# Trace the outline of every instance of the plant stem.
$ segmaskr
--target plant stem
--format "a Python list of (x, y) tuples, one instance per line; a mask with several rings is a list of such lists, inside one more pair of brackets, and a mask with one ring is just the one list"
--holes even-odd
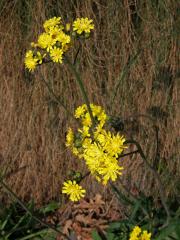
[(50, 93), (52, 94), (56, 101), (58, 103), (63, 107), (68, 114), (69, 115), (74, 119), (74, 118), (73, 114), (69, 111), (65, 105), (59, 98), (59, 96), (58, 98), (52, 89), (49, 85), (44, 78), (42, 73), (41, 72), (41, 77), (42, 81), (45, 85)]
[(8, 186), (9, 185), (6, 185), (2, 179), (0, 179), (0, 183), (6, 190), (19, 204), (28, 214), (38, 222), (43, 225), (51, 229), (60, 234), (68, 240), (71, 240), (68, 236), (59, 230), (56, 229), (56, 228), (49, 224), (41, 220), (32, 213), (19, 198)]
[(144, 153), (140, 145), (137, 141), (133, 140), (128, 140), (124, 143), (129, 144), (135, 144), (141, 157), (146, 164), (149, 169), (151, 170), (155, 177), (158, 183), (159, 187), (159, 192), (162, 204), (166, 212), (167, 216), (166, 223), (160, 228), (162, 228), (166, 227), (169, 223), (170, 217), (170, 213), (167, 205), (165, 199), (166, 199), (165, 195), (165, 191), (161, 180), (159, 175), (155, 170), (149, 163), (147, 160), (147, 158)]
[(139, 150), (137, 150), (127, 153), (119, 155), (118, 158), (119, 158), (130, 155), (134, 154), (139, 152)]
[(91, 118), (92, 124), (92, 128), (96, 127), (95, 126), (95, 122), (90, 106), (89, 100), (85, 89), (84, 86), (83, 82), (80, 75), (77, 71), (75, 67), (70, 61), (67, 56), (65, 58), (66, 62), (70, 68), (75, 77), (77, 82), (79, 86), (84, 100), (87, 106), (88, 110), (89, 113)]
[[(134, 203), (140, 200), (132, 194), (123, 184), (123, 183), (119, 177), (118, 180), (121, 184), (122, 187), (126, 193), (127, 194), (129, 195), (129, 200), (128, 197), (127, 197), (121, 193), (127, 202), (132, 205)], [(140, 207), (146, 217), (150, 219), (150, 217), (146, 209), (141, 205), (140, 204), (139, 209)], [(110, 184), (113, 189), (117, 189), (115, 185), (115, 183), (114, 185), (111, 181)], [(118, 190), (118, 194), (120, 193)], [(117, 193), (117, 190), (116, 191)]]

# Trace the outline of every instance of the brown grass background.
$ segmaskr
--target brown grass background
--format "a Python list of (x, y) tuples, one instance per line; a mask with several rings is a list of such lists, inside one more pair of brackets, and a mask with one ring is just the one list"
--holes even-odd
[[(64, 103), (71, 112), (79, 105), (83, 103), (81, 94), (73, 76), (65, 64), (45, 64), (33, 74), (26, 73), (23, 62), (25, 52), (29, 47), (31, 41), (35, 41), (42, 30), (42, 25), (45, 20), (54, 16), (60, 16), (66, 21), (72, 21), (77, 17), (88, 17), (93, 19), (95, 26), (95, 30), (91, 38), (81, 43), (82, 49), (78, 57), (77, 66), (81, 74), (91, 102), (102, 105), (109, 115), (121, 118), (124, 125), (122, 132), (128, 139), (133, 138), (139, 141), (147, 155), (150, 163), (155, 164), (162, 178), (168, 196), (178, 196), (180, 189), (180, 161), (178, 157), (179, 131), (179, 103), (178, 90), (180, 82), (178, 60), (178, 28), (180, 22), (178, 16), (178, 1), (174, 0), (138, 0), (124, 0), (120, 1), (90, 0), (83, 1), (77, 0), (66, 1), (56, 0), (40, 0), (32, 1), (18, 0), (6, 1), (0, 0), (0, 74), (1, 78), (0, 93), (0, 164), (1, 173), (7, 168), (7, 175), (6, 180), (9, 185), (22, 199), (27, 200), (33, 198), (41, 204), (52, 199), (61, 200), (60, 188), (68, 170), (74, 168), (85, 172), (85, 168), (64, 146), (66, 130), (68, 126), (73, 125), (73, 121), (44, 85), (42, 77), (46, 80), (56, 94)], [(151, 173), (145, 167), (138, 155), (127, 157), (122, 160), (124, 166), (127, 167), (122, 178), (127, 187), (131, 190), (136, 185), (150, 193), (158, 195), (157, 187)], [(90, 198), (97, 191), (103, 192), (105, 197), (109, 195), (109, 188), (104, 189), (91, 179), (87, 179), (83, 185), (87, 187)], [(155, 133), (152, 126), (152, 122), (149, 117), (153, 118), (153, 122), (159, 129), (159, 145), (158, 158), (155, 159), (156, 145)], [(76, 55), (77, 47), (76, 43), (69, 55), (72, 59)], [(112, 104), (111, 99), (116, 88), (117, 94)], [(7, 199), (6, 194), (2, 191), (1, 198)], [(136, 149), (131, 145), (131, 150)]]

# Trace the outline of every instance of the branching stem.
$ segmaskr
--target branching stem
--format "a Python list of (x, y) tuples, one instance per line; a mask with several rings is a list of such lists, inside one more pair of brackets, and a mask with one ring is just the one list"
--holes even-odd
[(147, 166), (152, 172), (158, 183), (159, 187), (159, 192), (162, 204), (166, 212), (167, 216), (166, 223), (160, 228), (162, 228), (166, 227), (169, 223), (170, 218), (170, 214), (169, 209), (166, 203), (165, 198), (166, 200), (164, 188), (161, 180), (159, 175), (153, 167), (151, 166), (147, 160), (147, 158), (144, 153), (140, 145), (137, 141), (133, 140), (128, 140), (124, 143), (129, 144), (135, 144), (141, 157)]
[(65, 61), (66, 59), (66, 62), (74, 75), (79, 86), (84, 100), (87, 106), (88, 110), (89, 113), (91, 118), (92, 124), (92, 128), (96, 127), (95, 126), (95, 121), (93, 116), (92, 111), (90, 107), (90, 103), (85, 89), (83, 82), (80, 75), (73, 64), (70, 61), (66, 55)]

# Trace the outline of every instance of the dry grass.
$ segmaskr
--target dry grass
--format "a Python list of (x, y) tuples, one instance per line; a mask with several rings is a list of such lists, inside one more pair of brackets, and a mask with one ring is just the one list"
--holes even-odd
[[(71, 112), (82, 102), (81, 95), (73, 77), (64, 64), (60, 66), (51, 64), (43, 66), (33, 75), (25, 73), (23, 63), (24, 54), (29, 45), (30, 41), (34, 41), (40, 32), (44, 20), (55, 15), (70, 21), (77, 16), (85, 16), (93, 18), (96, 27), (92, 38), (82, 44), (82, 50), (79, 56), (78, 66), (89, 94), (90, 101), (104, 106), (108, 114), (121, 117), (124, 123), (124, 128), (123, 132), (128, 138), (132, 137), (140, 142), (148, 156), (149, 161), (154, 164), (156, 144), (154, 131), (152, 127), (152, 123), (149, 119), (138, 115), (148, 115), (153, 118), (154, 123), (159, 127), (159, 152), (160, 156), (156, 163), (158, 170), (161, 174), (167, 190), (167, 194), (173, 196), (179, 192), (178, 186), (180, 163), (178, 156), (178, 119), (179, 115), (178, 108), (179, 103), (178, 94), (178, 54), (177, 33), (178, 25), (177, 0), (145, 1), (131, 0), (115, 1), (99, 1), (95, 0), (79, 1), (68, 1), (66, 5), (65, 1), (21, 1), (1, 1), (0, 8), (0, 71), (1, 75), (0, 94), (1, 113), (0, 118), (1, 127), (0, 132), (0, 167), (5, 169), (8, 165), (8, 172), (18, 171), (7, 178), (8, 183), (19, 196), (23, 199), (35, 198), (38, 203), (48, 202), (52, 198), (59, 199), (60, 187), (68, 169), (80, 167), (85, 172), (85, 167), (79, 164), (64, 147), (65, 133), (68, 125), (73, 124), (73, 122), (61, 106), (57, 104), (42, 82), (42, 75), (51, 85), (57, 95), (62, 99)], [(144, 171), (144, 166), (138, 156), (124, 159), (124, 165), (128, 167), (128, 173), (124, 174), (124, 181), (130, 188), (134, 186), (134, 182), (147, 190), (156, 193), (153, 179), (148, 171)], [(100, 188), (94, 181), (91, 186), (86, 182), (89, 192), (93, 193), (100, 190), (106, 194), (109, 190)], [(117, 89), (116, 96), (112, 104), (112, 99), (115, 89)], [(73, 58), (75, 51), (69, 54)], [(138, 56), (132, 59), (138, 51)]]

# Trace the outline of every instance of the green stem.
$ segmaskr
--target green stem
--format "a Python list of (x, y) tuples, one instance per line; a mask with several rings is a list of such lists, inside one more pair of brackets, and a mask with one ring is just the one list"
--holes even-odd
[(49, 224), (41, 220), (32, 213), (24, 204), (14, 192), (6, 185), (2, 179), (0, 179), (0, 183), (6, 190), (19, 204), (28, 214), (38, 222), (43, 225), (53, 230), (59, 234), (61, 234), (65, 239), (70, 240), (71, 240), (68, 236), (59, 230), (56, 229), (56, 228)]
[(75, 67), (70, 61), (67, 56), (65, 58), (66, 62), (70, 68), (75, 77), (77, 82), (79, 86), (84, 100), (87, 106), (88, 110), (89, 113), (91, 118), (92, 124), (92, 128), (96, 127), (95, 126), (95, 121), (93, 116), (92, 111), (90, 107), (90, 103), (87, 95), (86, 92), (83, 82), (80, 75), (77, 71)]
[(63, 107), (68, 114), (69, 115), (74, 119), (74, 115), (69, 111), (65, 105), (59, 98), (59, 96), (58, 98), (52, 89), (46, 81), (43, 76), (41, 72), (41, 79), (43, 83), (44, 83), (48, 90), (52, 95), (56, 101), (58, 103)]
[[(131, 205), (136, 202), (140, 200), (132, 194), (123, 184), (123, 183), (119, 177), (118, 180), (121, 184), (122, 188), (123, 188), (127, 195), (129, 195), (129, 199), (124, 195), (123, 197), (127, 198), (126, 199), (127, 202), (128, 200)], [(150, 217), (146, 209), (141, 205), (140, 206), (140, 207), (146, 217), (150, 219)], [(110, 183), (111, 187), (115, 189), (116, 187), (111, 181)]]
[(166, 222), (162, 227), (162, 228), (166, 227), (169, 223), (170, 218), (170, 214), (169, 209), (166, 203), (165, 199), (166, 199), (165, 195), (165, 191), (161, 180), (159, 175), (155, 170), (149, 163), (147, 160), (147, 158), (144, 153), (140, 145), (137, 141), (133, 140), (128, 140), (124, 143), (129, 144), (135, 144), (141, 157), (146, 164), (149, 169), (151, 170), (155, 177), (158, 183), (159, 187), (159, 192), (162, 204), (166, 212), (167, 216)]
[(118, 158), (122, 158), (122, 157), (134, 154), (139, 152), (139, 150), (137, 150), (127, 153), (119, 155)]

